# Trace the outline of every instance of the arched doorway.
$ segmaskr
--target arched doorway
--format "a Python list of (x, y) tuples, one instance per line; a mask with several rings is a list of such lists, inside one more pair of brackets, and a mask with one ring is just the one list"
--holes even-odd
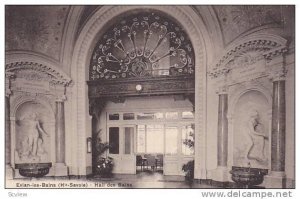
[[(195, 57), (193, 47), (184, 29), (174, 20), (160, 12), (148, 9), (150, 10), (137, 10), (126, 15), (121, 15), (111, 21), (118, 21), (109, 26), (100, 37), (91, 57), (89, 73), (89, 89), (90, 111), (98, 120), (92, 131), (98, 134), (93, 136), (95, 138), (100, 136), (102, 140), (109, 142), (108, 156), (114, 158), (114, 173), (135, 173), (136, 157), (144, 156), (144, 164), (153, 170), (157, 170), (157, 160), (164, 163), (163, 174), (181, 174), (181, 166), (193, 158), (194, 150), (186, 147), (185, 142), (188, 135), (193, 143), (194, 141), (194, 112), (193, 108), (194, 94)], [(98, 159), (98, 152), (93, 157), (93, 165), (97, 171)], [(103, 108), (99, 108), (99, 104), (104, 104)]]
[[(164, 13), (176, 19), (182, 26), (184, 28), (191, 39), (191, 42), (194, 47), (195, 57), (195, 74), (197, 77), (195, 81), (195, 122), (195, 133), (196, 131), (195, 139), (197, 140), (195, 153), (196, 161), (195, 167), (196, 167), (195, 177), (200, 178), (206, 178), (205, 165), (205, 147), (205, 129), (206, 123), (205, 119), (206, 99), (205, 95), (206, 91), (205, 87), (206, 81), (206, 69), (207, 65), (206, 61), (205, 48), (209, 46), (209, 38), (204, 25), (200, 18), (190, 7), (180, 6), (171, 6), (173, 7), (164, 6), (160, 7), (156, 6), (143, 6), (142, 8), (138, 6), (115, 6), (113, 7), (103, 7), (96, 12), (90, 19), (82, 30), (78, 38), (74, 51), (72, 63), (74, 70), (72, 68), (72, 78), (74, 79), (75, 85), (72, 92), (75, 98), (73, 106), (73, 113), (74, 120), (73, 129), (77, 137), (77, 159), (87, 159), (92, 158), (81, 150), (86, 144), (85, 139), (87, 135), (81, 132), (91, 132), (91, 117), (87, 115), (89, 109), (88, 106), (87, 87), (85, 82), (88, 78), (88, 75), (86, 66), (89, 65), (92, 50), (96, 44), (99, 38), (99, 34), (111, 20), (115, 17), (130, 11), (140, 9), (153, 9)], [(85, 170), (89, 163), (89, 160), (85, 163), (78, 164), (78, 170), (79, 174), (84, 174), (89, 173)], [(201, 159), (201, 165), (199, 164)]]

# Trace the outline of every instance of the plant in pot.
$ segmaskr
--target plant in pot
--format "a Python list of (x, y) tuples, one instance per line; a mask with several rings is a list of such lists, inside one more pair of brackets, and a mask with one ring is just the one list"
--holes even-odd
[[(185, 173), (185, 177), (186, 181), (191, 182), (193, 181), (194, 177), (194, 160), (190, 160), (192, 161), (189, 161), (185, 164), (182, 167), (182, 171), (186, 172)], [(192, 150), (194, 150), (195, 139), (194, 128), (194, 124), (193, 126), (192, 124), (191, 129), (188, 133), (188, 134), (187, 138), (183, 140), (183, 144), (187, 146)]]
[(188, 162), (182, 166), (182, 169), (185, 173), (185, 177), (186, 181), (187, 181), (191, 182), (194, 178), (194, 160)]
[(110, 145), (106, 142), (103, 143), (101, 139), (101, 131), (100, 129), (95, 140), (94, 146), (95, 158), (95, 173), (101, 177), (108, 178), (112, 177), (112, 172), (114, 164), (113, 163), (113, 158), (110, 157), (106, 155), (105, 157), (106, 150), (107, 151), (110, 147)]

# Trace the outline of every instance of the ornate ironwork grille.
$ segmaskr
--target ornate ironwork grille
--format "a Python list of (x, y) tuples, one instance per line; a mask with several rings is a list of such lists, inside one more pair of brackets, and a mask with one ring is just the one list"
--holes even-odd
[(109, 80), (114, 79), (118, 79), (144, 77), (152, 77), (188, 75), (194, 77), (194, 51), (190, 41), (183, 28), (172, 20), (156, 12), (144, 11), (120, 19), (116, 24), (112, 26), (102, 35), (93, 52), (90, 64), (90, 72), (89, 76), (91, 81), (96, 80), (105, 79)]

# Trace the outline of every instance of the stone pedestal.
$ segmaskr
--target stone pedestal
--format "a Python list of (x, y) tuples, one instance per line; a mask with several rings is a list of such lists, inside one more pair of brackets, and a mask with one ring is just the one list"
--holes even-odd
[(5, 176), (6, 180), (10, 180), (14, 178), (14, 172), (13, 168), (9, 165), (6, 165), (5, 170)]
[(271, 171), (268, 175), (264, 177), (265, 187), (268, 188), (286, 188), (286, 179), (285, 172), (277, 172)]
[(218, 166), (217, 169), (215, 169), (212, 173), (212, 179), (215, 181), (224, 182), (228, 182), (230, 178), (229, 169), (226, 167)]
[(64, 164), (66, 163), (56, 163), (54, 167), (54, 175), (57, 176), (67, 176), (68, 174), (68, 167)]

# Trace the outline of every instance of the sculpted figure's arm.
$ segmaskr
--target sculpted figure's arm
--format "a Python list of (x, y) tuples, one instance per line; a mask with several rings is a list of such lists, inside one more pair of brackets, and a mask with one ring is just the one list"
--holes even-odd
[(44, 131), (41, 127), (38, 121), (37, 122), (37, 126), (36, 124), (37, 129), (48, 137), (49, 137), (49, 134)]
[(252, 132), (253, 134), (258, 136), (265, 137), (265, 135), (257, 132), (254, 130), (254, 127)]
[(248, 124), (249, 134), (255, 134), (253, 135), (257, 134), (255, 131), (253, 123), (251, 119), (249, 121), (248, 119), (247, 126)]
[[(250, 130), (250, 132), (254, 135), (263, 137), (264, 139), (268, 139), (268, 138), (265, 134), (260, 131), (258, 131), (255, 129), (255, 125), (253, 124), (251, 120), (248, 121), (248, 126)], [(258, 124), (256, 125), (260, 125), (262, 124)]]

